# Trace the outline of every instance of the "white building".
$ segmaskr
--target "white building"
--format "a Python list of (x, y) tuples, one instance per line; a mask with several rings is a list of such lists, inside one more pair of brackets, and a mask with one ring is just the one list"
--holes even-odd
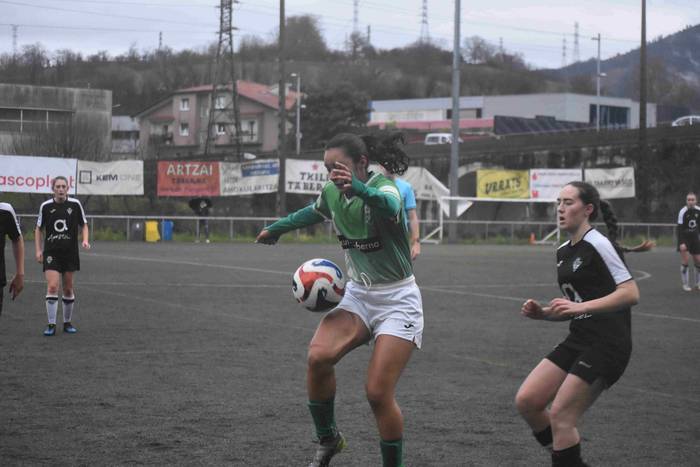
[[(496, 116), (520, 117), (524, 118), (551, 117), (557, 120), (590, 124), (594, 128), (598, 104), (600, 108), (600, 126), (616, 128), (638, 128), (639, 116), (639, 103), (631, 99), (601, 96), (598, 100), (596, 96), (568, 93), (544, 93), (540, 94), (490, 96), (469, 96), (460, 98), (460, 119), (492, 119)], [(377, 125), (383, 123), (444, 121), (452, 118), (452, 98), (427, 98), (429, 99), (379, 100), (370, 102), (370, 125)], [(647, 103), (647, 127), (656, 127), (656, 103)]]

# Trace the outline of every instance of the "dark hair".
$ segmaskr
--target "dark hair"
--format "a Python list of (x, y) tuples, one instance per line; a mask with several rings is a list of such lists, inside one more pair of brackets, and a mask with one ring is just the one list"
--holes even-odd
[(594, 222), (598, 217), (599, 212), (608, 230), (607, 236), (613, 245), (619, 248), (617, 243), (618, 229), (618, 221), (611, 205), (608, 201), (601, 199), (598, 190), (592, 185), (588, 183), (580, 181), (573, 181), (567, 184), (574, 187), (579, 191), (579, 197), (584, 205), (589, 204), (593, 205), (593, 210), (589, 217), (590, 222)]
[(68, 179), (65, 177), (60, 175), (55, 177), (51, 180), (51, 188), (53, 189), (57, 180), (64, 180), (68, 186)]
[(334, 136), (325, 146), (326, 150), (334, 148), (340, 149), (357, 163), (363, 154), (371, 161), (375, 162), (383, 166), (389, 173), (401, 175), (407, 170), (409, 163), (409, 159), (407, 155), (398, 144), (405, 144), (404, 133), (396, 132), (385, 135), (372, 134), (360, 136), (348, 133), (341, 133)]

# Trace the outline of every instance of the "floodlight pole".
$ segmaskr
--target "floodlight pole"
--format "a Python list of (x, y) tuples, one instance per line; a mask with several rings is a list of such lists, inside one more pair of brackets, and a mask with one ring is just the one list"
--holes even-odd
[[(460, 65), (461, 61), (460, 40), (461, 36), (460, 31), (461, 4), (460, 0), (455, 0), (453, 60), (452, 69), (452, 135), (450, 165), (449, 182), (450, 196), (455, 197), (459, 195), (458, 190), (459, 134), (460, 100)], [(457, 243), (457, 223), (451, 222), (448, 227), (448, 239), (450, 243)], [(457, 204), (456, 200), (450, 200), (450, 220), (455, 221), (457, 217)]]
[(301, 95), (300, 91), (301, 81), (301, 73), (292, 73), (291, 76), (292, 78), (296, 78), (296, 131), (295, 135), (296, 139), (296, 155), (299, 156), (300, 154), (300, 148), (302, 135), (300, 126), (301, 122), (300, 118), (301, 116)]
[(279, 120), (278, 148), (279, 162), (279, 174), (277, 204), (277, 213), (280, 217), (286, 215), (286, 153), (286, 127), (287, 123), (286, 106), (286, 87), (287, 79), (285, 71), (285, 64), (286, 60), (285, 47), (286, 22), (285, 13), (285, 0), (280, 0), (279, 13), (279, 40), (278, 44), (279, 76), (279, 90), (278, 88), (279, 106), (278, 112)]
[(593, 37), (592, 40), (597, 41), (597, 62), (596, 85), (596, 132), (600, 132), (600, 107), (601, 85), (601, 35), (602, 34), (598, 33), (597, 37)]

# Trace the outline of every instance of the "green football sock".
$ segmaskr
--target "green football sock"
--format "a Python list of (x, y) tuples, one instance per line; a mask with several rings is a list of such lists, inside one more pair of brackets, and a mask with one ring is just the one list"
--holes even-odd
[(334, 398), (326, 401), (309, 401), (308, 406), (314, 422), (317, 436), (321, 439), (334, 436), (337, 434), (337, 430), (334, 415)]
[(403, 438), (392, 441), (387, 441), (381, 440), (380, 445), (383, 462), (383, 467), (404, 467), (403, 458)]

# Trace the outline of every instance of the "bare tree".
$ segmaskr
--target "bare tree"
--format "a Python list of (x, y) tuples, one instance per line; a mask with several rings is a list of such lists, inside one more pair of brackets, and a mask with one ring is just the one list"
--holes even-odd
[(13, 131), (5, 144), (4, 151), (9, 154), (45, 156), (51, 156), (96, 161), (105, 160), (109, 155), (109, 130), (105, 131), (105, 127), (93, 119), (76, 117), (69, 120), (57, 122), (27, 122), (20, 131)]

